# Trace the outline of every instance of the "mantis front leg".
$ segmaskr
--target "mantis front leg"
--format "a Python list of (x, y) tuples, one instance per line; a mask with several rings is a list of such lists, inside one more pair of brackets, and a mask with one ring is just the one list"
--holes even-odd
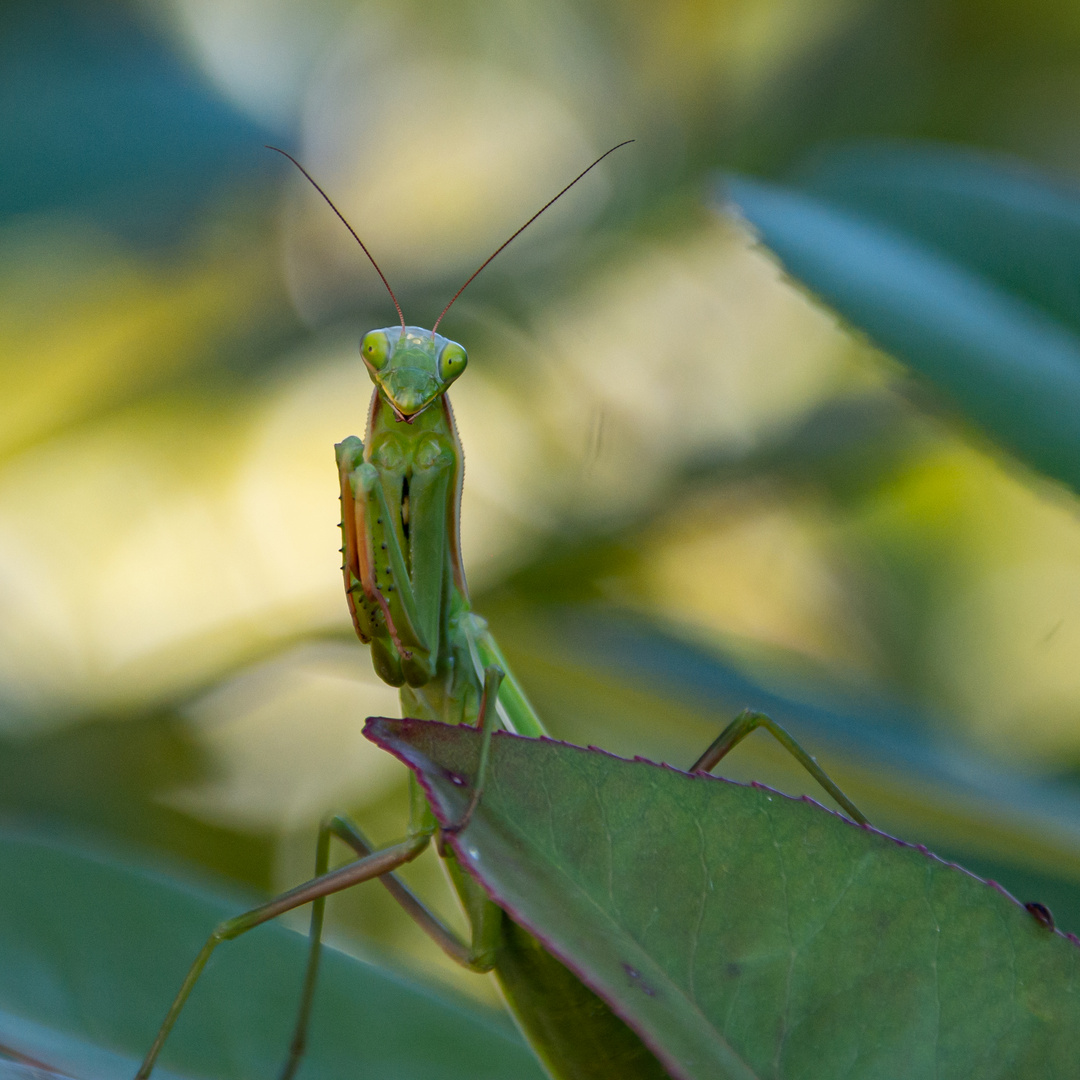
[(366, 450), (360, 439), (347, 439), (337, 447), (341, 482), (346, 584), (355, 623), (362, 638), (371, 641), (377, 673), (391, 685), (421, 687), (435, 678), (444, 655), (446, 632), (446, 587), (451, 555), (449, 510), (451, 482), (460, 465), (453, 429), (445, 430), (422, 417), (415, 422), (422, 430), (396, 431), (376, 400), (373, 406), (373, 431)]

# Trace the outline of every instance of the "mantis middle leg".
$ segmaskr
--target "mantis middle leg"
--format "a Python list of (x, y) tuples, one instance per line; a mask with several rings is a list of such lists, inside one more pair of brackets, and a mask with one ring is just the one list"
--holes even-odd
[(795, 757), (818, 783), (854, 821), (860, 824), (869, 824), (867, 819), (819, 765), (814, 757), (806, 752), (784, 728), (765, 714), (746, 709), (729, 724), (691, 767), (690, 772), (708, 772), (741, 741), (758, 727), (762, 727), (769, 731), (785, 749)]

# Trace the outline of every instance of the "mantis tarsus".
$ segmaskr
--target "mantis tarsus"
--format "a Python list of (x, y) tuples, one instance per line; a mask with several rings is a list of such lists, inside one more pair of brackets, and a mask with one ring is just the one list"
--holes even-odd
[[(437, 333), (438, 324), (468, 283), (520, 232), (621, 143), (596, 160), (501, 245), (459, 289), (430, 330), (406, 325), (401, 307), (364, 243), (301, 164), (285, 152), (349, 229), (388, 288), (401, 325), (365, 334), (359, 350), (375, 386), (364, 441), (351, 436), (336, 446), (341, 492), (344, 578), (349, 607), (358, 636), (371, 646), (374, 669), (384, 681), (399, 688), (403, 715), (454, 723), (478, 724), (484, 732), (484, 750), (468, 808), (453, 830), (463, 829), (482, 795), (487, 746), (497, 725), (529, 737), (545, 731), (481, 617), (472, 611), (461, 558), (458, 522), (464, 461), (447, 390), (467, 365), (465, 348)], [(318, 969), (326, 895), (377, 877), (434, 941), (457, 962), (477, 972), (493, 971), (519, 1024), (552, 1076), (560, 1079), (661, 1077), (667, 1074), (637, 1036), (597, 997), (489, 899), (443, 846), (437, 823), (417, 784), (412, 780), (410, 822), (405, 840), (379, 851), (343, 816), (330, 817), (319, 829), (314, 879), (216, 927), (185, 979), (136, 1077), (148, 1077), (172, 1026), (216, 945), (296, 907), (312, 902), (311, 943), (296, 1027), (281, 1080), (292, 1078), (303, 1054)], [(391, 872), (419, 855), (435, 838), (471, 925), (471, 941), (462, 941)], [(758, 725), (769, 729), (856, 821), (866, 820), (793, 739), (769, 718), (747, 710), (728, 727), (691, 769), (708, 770)], [(352, 848), (358, 859), (329, 872), (330, 841), (334, 836)]]

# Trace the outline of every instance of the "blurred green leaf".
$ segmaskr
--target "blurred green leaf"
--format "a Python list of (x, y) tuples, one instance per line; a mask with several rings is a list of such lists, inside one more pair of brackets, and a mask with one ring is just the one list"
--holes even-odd
[(0, 1057), (0, 1080), (50, 1080), (54, 1077), (64, 1075), (54, 1071), (10, 1060)]
[(847, 152), (840, 160), (825, 159), (803, 176), (804, 191), (740, 177), (724, 178), (723, 192), (792, 274), (876, 343), (937, 383), (960, 410), (1035, 468), (1080, 490), (1080, 295), (1076, 290), (1076, 267), (1080, 266), (1080, 198), (1046, 183), (970, 157), (925, 151), (913, 155)]
[(893, 228), (935, 250), (1080, 332), (1080, 190), (1037, 173), (1030, 165), (958, 147), (903, 142), (858, 144), (817, 154), (795, 173), (799, 189)]
[[(461, 861), (502, 905), (610, 1003), (642, 1036), (675, 1077), (700, 1078), (794, 1075), (861, 1077), (1039, 1077), (1068, 1074), (1080, 1050), (1080, 952), (1076, 940), (1044, 927), (1011, 897), (930, 853), (762, 787), (748, 787), (543, 740), (498, 735), (484, 797), (466, 830), (449, 839)], [(479, 734), (470, 728), (379, 719), (369, 721), (369, 736), (416, 769), (441, 821), (457, 820), (464, 809), (479, 754)]]
[(97, 219), (109, 229), (147, 244), (175, 239), (222, 189), (272, 174), (268, 156), (261, 148), (268, 132), (230, 104), (201, 78), (197, 66), (154, 34), (132, 5), (89, 6), (68, 0), (40, 4), (15, 0), (0, 7), (0, 102), (0, 133), (12, 156), (0, 179), (0, 218), (63, 207)]
[[(208, 934), (218, 921), (243, 909), (244, 901), (223, 899), (144, 870), (29, 834), (8, 831), (0, 837), (0, 1044), (85, 1080), (133, 1074), (185, 972)], [(307, 1075), (320, 1077), (391, 1076), (398, 1078), (541, 1078), (541, 1073), (528, 1050), (496, 1016), (438, 996), (397, 976), (329, 950), (316, 999)], [(203, 977), (166, 1048), (162, 1075), (212, 1076), (220, 1080), (275, 1075), (286, 1056), (307, 948), (303, 936), (271, 923), (224, 947)]]
[(155, 848), (235, 883), (261, 890), (271, 889), (274, 852), (273, 838), (265, 833), (239, 832), (199, 820), (169, 805), (164, 793), (206, 779), (214, 767), (205, 747), (198, 746), (191, 729), (174, 710), (166, 708), (116, 719), (101, 716), (29, 738), (0, 738), (0, 814), (12, 819), (49, 820), (71, 829), (90, 830), (130, 849)]

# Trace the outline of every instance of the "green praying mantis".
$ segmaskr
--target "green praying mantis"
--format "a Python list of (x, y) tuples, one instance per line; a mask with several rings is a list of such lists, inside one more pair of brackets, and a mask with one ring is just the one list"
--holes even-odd
[[(147, 1079), (174, 1024), (215, 947), (289, 910), (311, 903), (310, 945), (295, 1029), (280, 1080), (292, 1079), (303, 1057), (318, 972), (326, 896), (377, 877), (412, 918), (453, 960), (478, 973), (493, 972), (522, 1031), (554, 1080), (647, 1080), (668, 1075), (643, 1042), (610, 1008), (483, 892), (443, 843), (444, 834), (464, 829), (482, 797), (491, 737), (498, 727), (533, 738), (546, 732), (481, 616), (472, 610), (460, 551), (459, 520), (464, 458), (447, 391), (468, 365), (465, 348), (437, 333), (438, 325), (465, 288), (514, 238), (622, 143), (599, 157), (502, 244), (464, 283), (429, 330), (407, 325), (397, 298), (362, 240), (303, 166), (284, 150), (358, 242), (392, 298), (401, 325), (367, 332), (359, 349), (374, 386), (365, 439), (348, 437), (336, 446), (341, 495), (344, 587), (355, 631), (370, 648), (375, 672), (399, 690), (403, 716), (478, 726), (483, 734), (480, 766), (462, 819), (441, 828), (414, 778), (410, 777), (410, 818), (405, 840), (377, 850), (351, 820), (337, 814), (320, 825), (313, 879), (254, 909), (220, 924), (209, 937), (184, 980), (135, 1079)], [(467, 942), (446, 926), (393, 872), (422, 853), (434, 839), (472, 928)], [(690, 769), (706, 772), (758, 726), (767, 728), (856, 822), (867, 820), (792, 737), (768, 717), (748, 710), (735, 719)], [(328, 869), (333, 837), (350, 847), (357, 858), (336, 870)]]

